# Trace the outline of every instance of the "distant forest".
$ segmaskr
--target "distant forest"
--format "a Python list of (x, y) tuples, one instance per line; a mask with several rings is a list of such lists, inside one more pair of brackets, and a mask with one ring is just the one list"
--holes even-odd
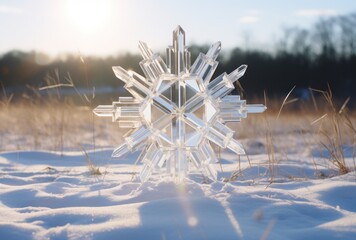
[[(283, 30), (284, 36), (279, 40), (274, 52), (250, 49), (244, 49), (237, 47), (228, 52), (222, 53), (218, 60), (220, 62), (215, 75), (225, 72), (230, 72), (242, 64), (248, 64), (248, 69), (244, 77), (240, 79), (242, 86), (245, 90), (245, 94), (249, 97), (262, 97), (265, 91), (269, 97), (285, 96), (296, 85), (295, 93), (299, 98), (306, 97), (307, 88), (324, 90), (330, 87), (335, 97), (342, 100), (350, 96), (352, 104), (356, 103), (356, 13), (348, 15), (320, 19), (309, 29), (303, 29), (295, 27), (288, 28)], [(69, 55), (49, 61), (50, 57), (42, 53), (32, 52), (11, 51), (0, 56), (0, 86), (3, 90), (0, 94), (5, 92), (14, 94), (14, 100), (19, 99), (25, 92), (29, 93), (33, 89), (56, 83), (68, 83), (67, 79), (71, 78), (77, 88), (94, 87), (98, 88), (107, 86), (118, 88), (124, 84), (115, 77), (111, 69), (112, 66), (120, 66), (142, 73), (139, 67), (141, 56), (129, 53), (112, 57), (101, 58), (97, 57), (82, 57), (74, 55)], [(192, 53), (192, 62), (196, 58), (199, 52), (206, 52), (209, 46), (200, 46), (194, 45), (189, 48)]]

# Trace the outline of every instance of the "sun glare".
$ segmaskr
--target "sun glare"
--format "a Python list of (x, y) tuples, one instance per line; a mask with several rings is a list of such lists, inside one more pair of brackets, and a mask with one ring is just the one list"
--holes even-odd
[(108, 19), (109, 11), (108, 1), (98, 0), (68, 0), (68, 16), (71, 23), (81, 30), (86, 31), (94, 31), (103, 26)]

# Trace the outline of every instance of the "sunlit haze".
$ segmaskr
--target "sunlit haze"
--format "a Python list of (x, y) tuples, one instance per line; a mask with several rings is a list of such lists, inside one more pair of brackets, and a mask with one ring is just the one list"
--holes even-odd
[(91, 31), (94, 32), (105, 25), (109, 24), (110, 10), (109, 12), (110, 5), (108, 1), (92, 0), (68, 0), (68, 15), (70, 22), (78, 28), (78, 31), (89, 32)]
[(218, 40), (222, 41), (223, 50), (238, 46), (245, 48), (261, 48), (272, 51), (284, 28), (293, 26), (309, 28), (320, 18), (346, 14), (356, 11), (356, 1), (342, 0), (336, 0), (268, 1), (259, 0), (249, 1), (190, 1), (186, 0), (178, 1), (150, 0), (143, 1), (133, 0), (86, 0), (54, 0), (50, 1), (36, 0), (23, 1), (17, 0), (1, 0), (0, 5), (0, 23), (1, 35), (0, 54), (11, 50), (38, 51), (54, 55), (61, 53), (80, 53), (86, 55), (99, 55), (103, 56), (126, 52), (136, 53), (138, 40), (143, 40), (150, 44), (152, 48), (158, 51), (163, 51), (166, 45), (170, 43), (170, 33), (177, 25), (181, 25), (187, 32), (187, 44), (210, 44)]

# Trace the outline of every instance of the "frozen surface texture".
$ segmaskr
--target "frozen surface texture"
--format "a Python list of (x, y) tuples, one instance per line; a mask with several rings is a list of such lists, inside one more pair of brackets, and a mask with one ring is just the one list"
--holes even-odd
[[(326, 178), (318, 178), (313, 160), (323, 162), (317, 157), (301, 157), (302, 153), (289, 154), (288, 159), (281, 162), (273, 171), (274, 183), (270, 182), (271, 174), (266, 154), (250, 154), (250, 164), (242, 155), (241, 172), (236, 182), (215, 182), (211, 184), (205, 184), (200, 174), (193, 174), (184, 183), (176, 184), (168, 178), (162, 178), (158, 175), (152, 175), (151, 180), (144, 183), (132, 182), (132, 172), (138, 172), (138, 167), (131, 164), (138, 154), (131, 154), (121, 161), (109, 161), (112, 149), (103, 149), (95, 152), (87, 151), (95, 166), (101, 167), (102, 175), (91, 175), (86, 165), (82, 152), (60, 152), (21, 151), (0, 153), (0, 239), (145, 239), (149, 240), (164, 239), (176, 240), (205, 239), (209, 240), (224, 239), (356, 239), (356, 177), (355, 172), (340, 176), (328, 166), (318, 166), (318, 172), (322, 172), (324, 176), (335, 176)], [(227, 178), (237, 169), (236, 156), (229, 151), (221, 154), (223, 171), (219, 172), (219, 177)], [(246, 143), (245, 152), (251, 152), (255, 145), (250, 146)], [(352, 165), (352, 158), (348, 158), (348, 163)]]
[(201, 171), (204, 175), (213, 180), (217, 180), (217, 171), (212, 165), (218, 161), (213, 149), (210, 144), (212, 142), (222, 148), (227, 148), (239, 155), (245, 154), (243, 147), (238, 141), (233, 138), (234, 131), (225, 125), (226, 122), (239, 122), (242, 118), (246, 118), (248, 113), (257, 113), (262, 112), (266, 109), (264, 105), (257, 104), (249, 105), (237, 95), (229, 95), (234, 88), (234, 83), (243, 76), (247, 68), (244, 64), (229, 74), (224, 73), (212, 80), (211, 79), (218, 64), (216, 60), (221, 48), (221, 42), (214, 43), (206, 54), (200, 53), (192, 66), (190, 53), (185, 45), (185, 31), (179, 26), (173, 31), (173, 44), (167, 48), (166, 63), (158, 53), (153, 53), (146, 43), (140, 42), (139, 47), (143, 60), (139, 63), (146, 77), (144, 77), (132, 71), (127, 71), (120, 67), (113, 67), (114, 74), (125, 83), (125, 87), (134, 97), (121, 97), (110, 105), (100, 105), (93, 110), (96, 115), (106, 117), (112, 117), (113, 122), (119, 122), (119, 127), (134, 129), (131, 135), (125, 138), (125, 142), (114, 150), (112, 157), (121, 158), (130, 152), (141, 151), (138, 161), (143, 162), (144, 166), (139, 176), (142, 182), (147, 181), (154, 172), (171, 175), (178, 182), (182, 181), (191, 168)]

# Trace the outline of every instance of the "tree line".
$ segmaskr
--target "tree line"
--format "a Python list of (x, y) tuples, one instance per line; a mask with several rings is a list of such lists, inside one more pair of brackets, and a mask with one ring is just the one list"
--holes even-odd
[[(330, 87), (337, 98), (341, 99), (351, 96), (351, 101), (355, 102), (356, 82), (356, 27), (356, 13), (347, 15), (331, 17), (318, 20), (311, 28), (305, 29), (294, 27), (284, 29), (282, 37), (273, 51), (268, 51), (253, 49), (244, 49), (237, 47), (228, 52), (224, 52), (218, 59), (219, 63), (215, 75), (232, 71), (241, 64), (247, 64), (249, 67), (245, 75), (240, 81), (248, 96), (262, 96), (266, 91), (269, 96), (283, 96), (296, 85), (296, 93), (302, 96), (306, 89), (311, 88), (324, 90)], [(78, 87), (91, 87), (110, 86), (116, 88), (122, 86), (122, 82), (115, 78), (110, 67), (118, 65), (142, 73), (139, 64), (141, 57), (136, 54), (126, 54), (102, 58), (98, 57), (85, 57), (74, 55), (68, 55), (51, 61), (46, 54), (34, 52), (11, 51), (0, 56), (0, 79), (1, 87), (7, 91), (14, 92), (17, 97), (32, 87), (37, 88), (49, 84), (48, 80), (52, 80), (58, 83), (67, 83), (69, 78)], [(199, 52), (207, 52), (208, 46), (193, 45), (189, 48), (192, 53), (192, 61), (196, 58)]]

